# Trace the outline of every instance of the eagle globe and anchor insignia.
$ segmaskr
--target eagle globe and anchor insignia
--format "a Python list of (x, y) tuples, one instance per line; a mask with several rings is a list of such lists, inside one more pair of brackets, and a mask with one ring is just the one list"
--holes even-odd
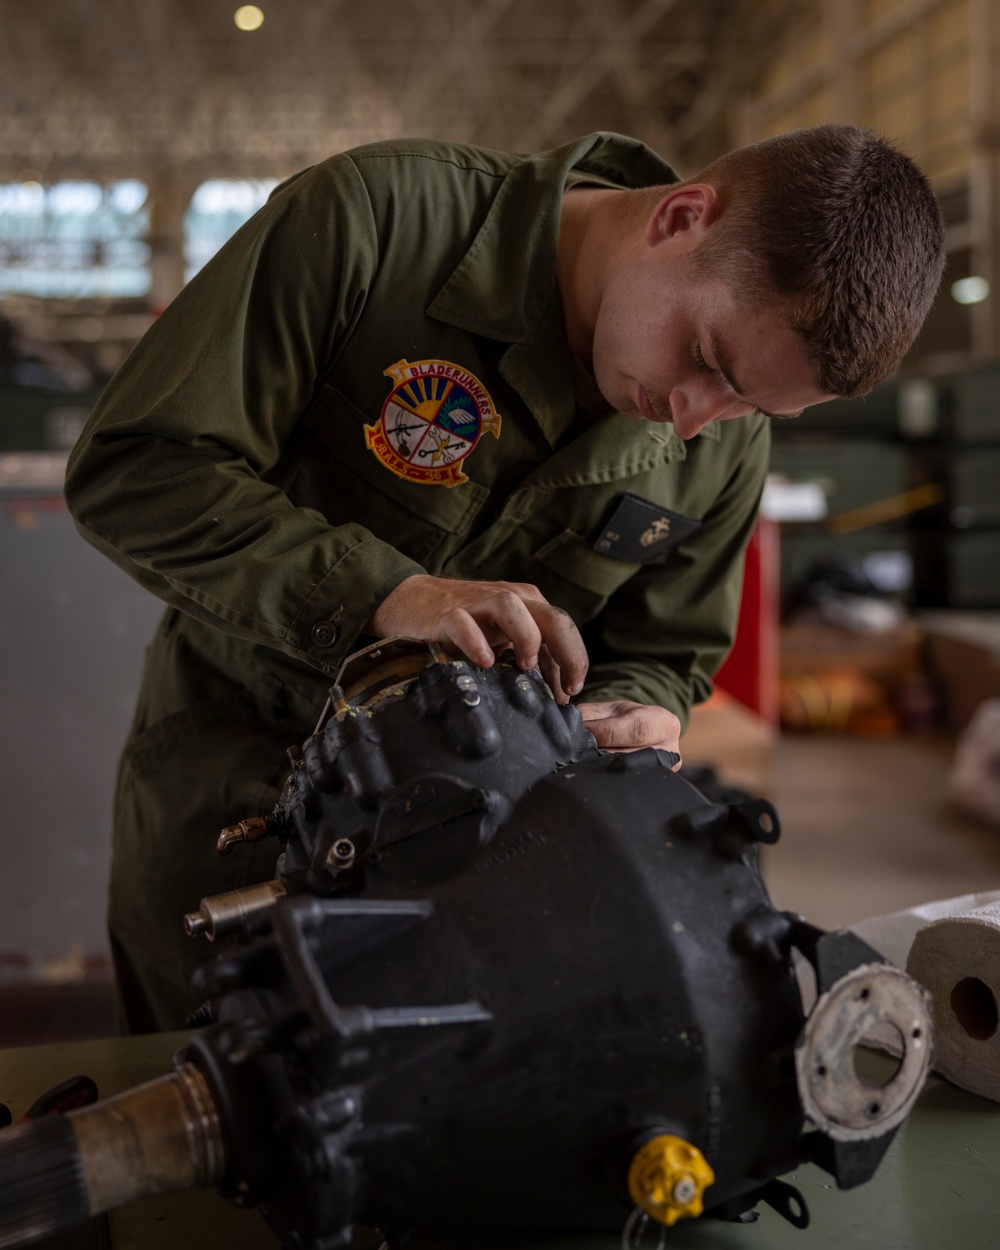
[(476, 377), (461, 366), (442, 360), (409, 361), (402, 359), (383, 372), (396, 383), (385, 402), (378, 423), (364, 426), (366, 445), (389, 470), (400, 477), (415, 483), (453, 487), (468, 480), (460, 464), (474, 449), (485, 432), (498, 438), (502, 421), (486, 389)]

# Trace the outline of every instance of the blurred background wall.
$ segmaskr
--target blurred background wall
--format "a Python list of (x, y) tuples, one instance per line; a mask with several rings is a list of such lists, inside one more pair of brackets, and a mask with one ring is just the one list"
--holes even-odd
[[(102, 917), (113, 771), (158, 606), (79, 541), (60, 500), (64, 461), (100, 389), (157, 313), (285, 176), (344, 147), (392, 136), (421, 134), (518, 150), (548, 148), (594, 128), (623, 131), (652, 143), (686, 176), (728, 147), (805, 125), (841, 120), (877, 127), (908, 150), (932, 177), (947, 219), (949, 271), (931, 320), (900, 373), (863, 402), (826, 405), (776, 429), (773, 469), (821, 498), (820, 511), (782, 525), (782, 585), (791, 606), (818, 559), (852, 557), (906, 613), (936, 611), (882, 644), (892, 675), (923, 673), (927, 639), (946, 651), (956, 626), (986, 628), (988, 654), (1000, 604), (1000, 247), (997, 210), (1000, 131), (1000, 0), (372, 0), (261, 0), (260, 9), (225, 0), (0, 0), (0, 654), (0, 854), (0, 976), (79, 975), (104, 960)], [(825, 671), (831, 637), (809, 619), (786, 635), (795, 670)], [(970, 693), (946, 693), (915, 720), (961, 728), (983, 682)]]

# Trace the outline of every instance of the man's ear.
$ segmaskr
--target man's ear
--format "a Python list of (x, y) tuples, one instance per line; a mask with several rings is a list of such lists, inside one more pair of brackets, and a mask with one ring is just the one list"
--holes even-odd
[(668, 191), (659, 202), (647, 222), (645, 234), (646, 245), (653, 246), (670, 242), (683, 251), (691, 250), (699, 244), (719, 216), (720, 206), (716, 189), (708, 184), (686, 184)]

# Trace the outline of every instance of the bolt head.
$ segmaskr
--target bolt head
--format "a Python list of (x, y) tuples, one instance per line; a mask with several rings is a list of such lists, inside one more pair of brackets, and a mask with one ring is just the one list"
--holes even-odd
[(697, 1184), (691, 1175), (685, 1174), (676, 1181), (672, 1193), (673, 1201), (679, 1205), (685, 1205), (691, 1202), (697, 1194)]

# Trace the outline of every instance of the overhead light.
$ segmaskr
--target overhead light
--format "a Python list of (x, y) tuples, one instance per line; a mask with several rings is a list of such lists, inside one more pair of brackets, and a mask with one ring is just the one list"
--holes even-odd
[(238, 29), (248, 32), (254, 31), (260, 28), (264, 21), (264, 15), (261, 9), (255, 5), (243, 5), (236, 10), (234, 16), (234, 22)]
[(985, 300), (990, 292), (989, 282), (981, 276), (971, 276), (956, 281), (951, 288), (951, 293), (954, 300), (960, 304), (967, 305), (979, 303)]

